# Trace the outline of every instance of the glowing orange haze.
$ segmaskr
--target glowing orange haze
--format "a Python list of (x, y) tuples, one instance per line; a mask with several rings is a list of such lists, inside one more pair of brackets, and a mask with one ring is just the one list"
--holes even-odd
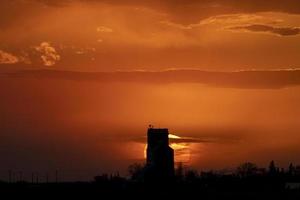
[[(27, 169), (38, 166), (43, 169), (55, 167), (63, 169), (82, 169), (94, 172), (98, 170), (109, 171), (126, 168), (129, 163), (143, 160), (144, 141), (148, 124), (170, 128), (170, 132), (179, 136), (192, 138), (190, 142), (184, 141), (176, 144), (186, 146), (177, 155), (182, 156), (178, 161), (186, 161), (187, 153), (189, 164), (199, 169), (233, 167), (244, 161), (252, 161), (264, 166), (272, 158), (283, 164), (287, 165), (290, 161), (299, 162), (299, 128), (298, 118), (300, 111), (298, 104), (300, 96), (299, 87), (280, 89), (234, 89), (214, 88), (197, 84), (175, 84), (113, 83), (81, 82), (62, 80), (40, 79), (29, 78), (22, 79), (1, 78), (1, 124), (3, 138), (0, 143), (5, 146), (6, 152), (10, 157), (3, 157), (7, 167)], [(28, 157), (34, 158), (29, 161)]]
[[(300, 58), (300, 17), (299, 2), (294, 0), (271, 1), (251, 0), (228, 1), (222, 0), (190, 1), (128, 0), (124, 1), (36, 0), (1, 0), (0, 5), (0, 156), (0, 176), (6, 176), (6, 169), (30, 171), (65, 170), (78, 170), (89, 172), (82, 177), (91, 177), (97, 173), (125, 170), (128, 164), (143, 161), (146, 131), (149, 124), (169, 128), (171, 133), (180, 137), (172, 140), (172, 147), (176, 149), (176, 160), (184, 162), (200, 170), (233, 167), (244, 161), (251, 161), (265, 166), (272, 158), (285, 167), (290, 162), (300, 163), (300, 137), (299, 133), (300, 99)], [(134, 70), (145, 71), (141, 75)], [(127, 73), (112, 73), (120, 70)], [(198, 70), (215, 71), (210, 73)], [(94, 72), (113, 72), (107, 74)]]
[[(296, 14), (298, 6), (296, 0), (270, 2), (262, 3), (248, 0), (238, 1), (228, 1), (214, 0), (185, 2), (187, 1), (137, 1), (133, 0), (125, 1), (83, 1), (76, 0), (66, 1), (42, 1), (15, 0), (15, 4), (8, 1), (1, 2), (1, 13), (4, 19), (0, 25), (5, 31), (0, 31), (0, 38), (3, 44), (0, 48), (7, 59), (0, 59), (0, 63), (13, 63), (10, 67), (35, 68), (44, 65), (66, 70), (93, 71), (106, 71), (139, 69), (158, 70), (169, 68), (195, 68), (207, 70), (222, 70), (267, 69), (296, 67), (300, 65), (298, 57), (300, 50), (299, 28), (300, 16)], [(49, 47), (54, 48), (56, 51), (49, 51)], [(38, 48), (42, 45), (44, 49)]]

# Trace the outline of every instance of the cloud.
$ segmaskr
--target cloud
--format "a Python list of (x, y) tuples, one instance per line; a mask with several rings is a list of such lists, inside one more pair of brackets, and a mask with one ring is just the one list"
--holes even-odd
[[(252, 0), (201, 0), (203, 1), (195, 0), (176, 0), (178, 1), (170, 0), (163, 1), (155, 0), (145, 0), (147, 1), (129, 0), (124, 1), (120, 0), (118, 1), (112, 1), (116, 4), (123, 4), (140, 5), (153, 8), (168, 13), (173, 20), (185, 24), (193, 23), (197, 22), (202, 19), (222, 14), (254, 13), (261, 12), (283, 12), (287, 13), (300, 14), (299, 0), (274, 0), (270, 1)], [(108, 0), (104, 2), (109, 2)]]
[(160, 23), (168, 26), (171, 27), (184, 30), (189, 30), (195, 27), (195, 26), (194, 24), (186, 25), (179, 24), (169, 21), (161, 21)]
[(182, 0), (167, 0), (163, 1), (157, 0), (146, 0), (142, 1), (138, 0), (113, 0), (115, 1), (107, 0), (36, 0), (34, 1), (42, 2), (48, 5), (57, 6), (65, 5), (70, 4), (75, 2), (94, 3), (103, 3), (115, 5), (126, 5), (128, 6), (133, 5), (137, 5), (149, 7), (163, 7), (171, 9), (172, 8), (178, 7), (178, 9), (183, 9), (192, 8), (196, 6), (200, 6), (213, 9), (218, 9), (227, 7), (228, 11), (229, 9), (233, 10), (237, 8), (250, 11), (261, 11), (266, 10), (266, 11), (270, 10), (283, 11), (294, 13), (299, 12), (300, 10), (299, 6), (297, 6), (299, 2), (298, 0), (274, 0), (270, 1), (252, 0), (201, 0), (203, 1), (195, 0), (188, 0), (190, 1)]
[(46, 5), (51, 6), (66, 6), (70, 4), (72, 2), (74, 2), (74, 0), (35, 0), (35, 1), (46, 4)]
[[(178, 144), (182, 143), (186, 144), (199, 143), (220, 143), (218, 144), (225, 143), (236, 143), (241, 141), (242, 139), (247, 137), (251, 132), (250, 130), (244, 128), (232, 127), (224, 127), (220, 128), (212, 127), (201, 127), (203, 128), (199, 128), (196, 130), (186, 130), (188, 129), (184, 130), (189, 132), (184, 135), (184, 136), (179, 133), (175, 133), (178, 138), (169, 138), (170, 143), (176, 143)], [(145, 136), (135, 135), (134, 136), (130, 135), (125, 135), (118, 139), (121, 139), (125, 141), (131, 141), (141, 143), (146, 143), (147, 139)], [(176, 130), (180, 132), (182, 131)]]
[(250, 89), (278, 89), (295, 86), (300, 86), (300, 69), (292, 69), (289, 70), (251, 71), (223, 72), (204, 71), (196, 70), (179, 70), (157, 71), (139, 71), (117, 72), (84, 72), (66, 71), (44, 70), (29, 70), (6, 74), (7, 76), (19, 78), (26, 77), (31, 77), (43, 79), (61, 79), (75, 81), (85, 81), (108, 82), (138, 82), (156, 84), (183, 83), (197, 83), (207, 85), (213, 87), (233, 88)]
[(97, 26), (97, 32), (101, 32), (108, 33), (114, 32), (113, 31), (111, 28), (103, 26), (99, 26), (98, 28)]
[(56, 64), (56, 62), (60, 60), (60, 56), (57, 52), (55, 48), (50, 45), (51, 44), (47, 42), (43, 42), (38, 46), (34, 49), (40, 53), (41, 53), (41, 58), (45, 66), (52, 66)]
[[(174, 139), (175, 138), (169, 138), (170, 143), (204, 143), (213, 143), (222, 142), (222, 139), (224, 138), (208, 137), (203, 137), (197, 136), (199, 137), (182, 137)], [(142, 137), (138, 136), (134, 137), (127, 136), (127, 139), (123, 139), (126, 140), (142, 143), (145, 143), (146, 139), (146, 137)]]
[(260, 24), (251, 24), (253, 25), (241, 26), (231, 27), (228, 29), (235, 30), (244, 30), (253, 32), (268, 33), (274, 34), (280, 36), (292, 36), (300, 34), (300, 28), (298, 27), (274, 27), (266, 25)]
[(163, 0), (165, 1), (157, 0), (113, 0), (115, 1), (107, 0), (13, 0), (15, 1), (7, 0), (0, 0), (0, 12), (2, 16), (0, 19), (0, 27), (11, 25), (13, 23), (23, 19), (27, 16), (32, 16), (35, 14), (46, 11), (45, 4), (47, 7), (62, 8), (74, 5), (79, 3), (83, 3), (94, 6), (105, 4), (109, 6), (122, 7), (131, 7), (138, 8), (140, 7), (154, 10), (158, 12), (165, 13), (168, 15), (168, 20), (178, 23), (185, 24), (197, 23), (201, 20), (218, 15), (246, 13), (269, 12), (280, 12), (294, 14), (300, 14), (299, 0), (274, 0), (270, 1), (254, 0), (188, 0), (190, 1), (182, 0)]
[(244, 24), (251, 24), (255, 23), (264, 24), (275, 24), (280, 23), (283, 21), (279, 19), (275, 19), (274, 17), (270, 17), (264, 16), (260, 14), (228, 14), (226, 15), (221, 15), (213, 16), (203, 20), (198, 24), (201, 25), (208, 25), (212, 24), (221, 25), (225, 26), (224, 25)]
[(0, 51), (0, 64), (14, 64), (19, 62), (19, 58), (10, 53), (5, 52), (1, 50)]
[(172, 143), (226, 143), (224, 142), (228, 143), (237, 142), (240, 140), (238, 138), (222, 137), (201, 137), (197, 136), (199, 137), (182, 137), (178, 139), (170, 139), (168, 140)]
[(266, 16), (262, 14), (229, 14), (225, 15), (218, 15), (207, 18), (202, 20), (198, 23), (186, 25), (176, 23), (169, 21), (161, 21), (160, 23), (165, 25), (171, 27), (183, 30), (188, 30), (198, 28), (205, 26), (210, 26), (212, 25), (218, 28), (226, 29), (230, 29), (233, 27), (244, 27), (249, 25), (256, 24), (270, 25), (279, 24), (283, 22), (283, 20), (274, 17)]

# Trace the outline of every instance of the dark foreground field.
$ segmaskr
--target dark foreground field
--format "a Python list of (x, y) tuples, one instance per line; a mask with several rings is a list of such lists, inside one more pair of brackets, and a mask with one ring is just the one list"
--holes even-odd
[(6, 197), (37, 197), (41, 199), (48, 198), (58, 198), (60, 197), (73, 198), (77, 197), (98, 199), (111, 197), (132, 198), (146, 199), (150, 198), (157, 199), (162, 197), (166, 198), (183, 199), (219, 199), (223, 198), (230, 199), (300, 199), (300, 190), (297, 186), (297, 183), (289, 183), (276, 179), (272, 180), (258, 177), (253, 177), (245, 179), (242, 179), (234, 177), (224, 177), (216, 179), (196, 179), (187, 181), (165, 182), (151, 182), (151, 183), (131, 181), (120, 177), (116, 177), (106, 180), (100, 180), (89, 182), (57, 183), (28, 183), (24, 182), (14, 183), (0, 183), (0, 193)]

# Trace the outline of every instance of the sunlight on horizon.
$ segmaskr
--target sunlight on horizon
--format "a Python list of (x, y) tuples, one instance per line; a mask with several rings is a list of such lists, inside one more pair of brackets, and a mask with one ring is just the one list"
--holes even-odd
[[(169, 139), (173, 139), (171, 140), (175, 142), (170, 142), (169, 146), (174, 150), (174, 155), (175, 163), (189, 163), (190, 161), (191, 154), (190, 152), (190, 148), (188, 143), (176, 142), (176, 139), (181, 139), (181, 137), (173, 134), (169, 134)], [(148, 158), (147, 157), (147, 144), (145, 144), (144, 149), (144, 159)]]

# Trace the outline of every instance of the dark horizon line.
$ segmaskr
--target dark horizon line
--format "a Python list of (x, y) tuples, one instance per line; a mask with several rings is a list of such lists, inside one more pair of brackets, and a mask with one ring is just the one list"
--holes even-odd
[(128, 71), (117, 71), (87, 72), (50, 69), (37, 69), (23, 70), (0, 72), (0, 77), (9, 78), (27, 78), (48, 79), (52, 79), (76, 81), (112, 82), (137, 82), (158, 84), (181, 83), (196, 83), (211, 86), (211, 87), (228, 88), (255, 89), (279, 89), (298, 86), (300, 85), (300, 68), (295, 68), (293, 69), (260, 70), (221, 71), (208, 71), (197, 69), (175, 69), (156, 71), (142, 71), (138, 70)]

